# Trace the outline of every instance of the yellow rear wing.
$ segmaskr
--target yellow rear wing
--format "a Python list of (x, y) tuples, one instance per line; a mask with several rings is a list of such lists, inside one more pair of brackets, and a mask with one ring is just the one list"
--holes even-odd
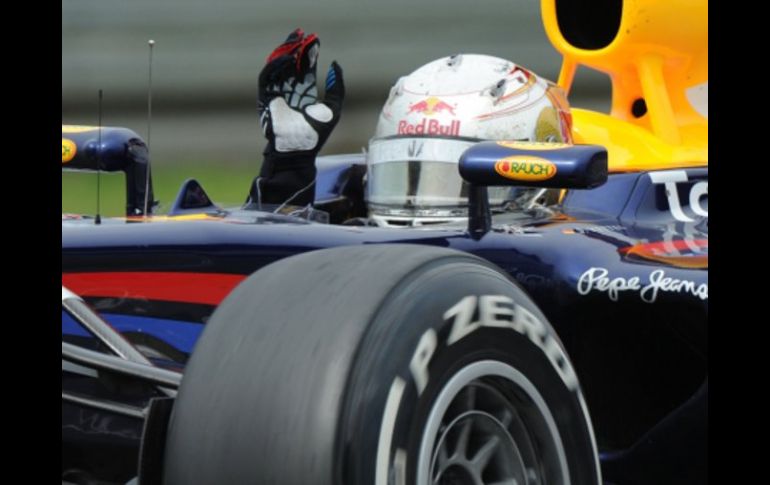
[(609, 168), (611, 172), (708, 165), (708, 1), (702, 0), (541, 0), (541, 11), (546, 32), (552, 44), (564, 56), (558, 84), (569, 92), (577, 66), (583, 65), (608, 74), (612, 83), (612, 107), (609, 115), (578, 109), (573, 110), (575, 143), (603, 144), (609, 151)]

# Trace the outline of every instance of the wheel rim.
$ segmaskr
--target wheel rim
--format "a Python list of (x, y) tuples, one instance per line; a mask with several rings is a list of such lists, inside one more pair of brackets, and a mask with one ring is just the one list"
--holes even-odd
[(430, 411), (422, 438), (417, 463), (417, 485), (514, 485), (569, 484), (570, 480), (562, 441), (553, 417), (544, 400), (533, 384), (521, 373), (509, 365), (496, 361), (479, 361), (464, 367), (452, 377), (438, 395)]

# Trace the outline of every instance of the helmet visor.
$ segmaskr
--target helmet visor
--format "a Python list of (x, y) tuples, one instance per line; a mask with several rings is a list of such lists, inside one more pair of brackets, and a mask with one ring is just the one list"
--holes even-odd
[(434, 206), (458, 206), (464, 203), (462, 198), (467, 196), (467, 189), (457, 170), (457, 165), (446, 162), (426, 161), (395, 161), (373, 165), (370, 178), (369, 199), (372, 204), (397, 205), (409, 207)]
[[(427, 209), (461, 207), (467, 206), (468, 184), (461, 178), (458, 168), (458, 161), (463, 152), (478, 142), (464, 140), (432, 138), (390, 138), (370, 141), (368, 157), (369, 171), (367, 187), (369, 204), (414, 209)], [(505, 187), (496, 188), (490, 187), (490, 203), (501, 204), (510, 193), (510, 189)]]

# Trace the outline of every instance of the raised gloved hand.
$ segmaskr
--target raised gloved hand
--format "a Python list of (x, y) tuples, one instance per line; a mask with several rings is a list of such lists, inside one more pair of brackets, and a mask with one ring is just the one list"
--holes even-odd
[(306, 205), (314, 202), (315, 158), (339, 120), (345, 92), (341, 67), (333, 61), (326, 76), (326, 93), (323, 101), (319, 101), (316, 86), (316, 69), (320, 43), (315, 33), (305, 36), (301, 29), (296, 29), (285, 41), (271, 53), (259, 77), (259, 112), (262, 129), (268, 141), (260, 174), (251, 188), (250, 199), (255, 203)]

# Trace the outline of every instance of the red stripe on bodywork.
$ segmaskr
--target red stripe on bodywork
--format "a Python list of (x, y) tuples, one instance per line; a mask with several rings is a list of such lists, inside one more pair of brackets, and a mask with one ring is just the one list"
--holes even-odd
[(62, 285), (82, 297), (94, 296), (156, 300), (217, 305), (228, 295), (230, 291), (247, 276), (242, 275), (207, 273), (153, 272), (86, 272), (62, 274)]

